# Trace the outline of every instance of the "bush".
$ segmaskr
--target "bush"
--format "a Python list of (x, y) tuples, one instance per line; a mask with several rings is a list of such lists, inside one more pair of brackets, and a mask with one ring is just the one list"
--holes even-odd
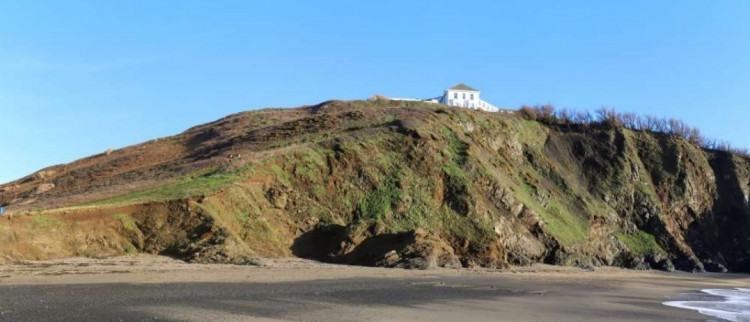
[(528, 106), (522, 106), (519, 110), (520, 115), (524, 118), (528, 120), (532, 120), (534, 121), (538, 120), (538, 116), (539, 116), (536, 109), (532, 107)]
[(556, 110), (552, 105), (542, 105), (537, 107), (523, 106), (519, 109), (519, 114), (526, 119), (553, 125), (577, 125), (588, 126), (595, 124), (627, 128), (640, 131), (659, 133), (684, 139), (707, 150), (723, 151), (741, 155), (750, 159), (750, 151), (746, 148), (733, 147), (729, 142), (706, 138), (702, 135), (699, 129), (685, 124), (682, 120), (662, 118), (650, 115), (641, 116), (634, 113), (619, 113), (610, 108), (601, 108), (595, 112), (595, 118), (588, 112), (577, 112), (566, 109)]

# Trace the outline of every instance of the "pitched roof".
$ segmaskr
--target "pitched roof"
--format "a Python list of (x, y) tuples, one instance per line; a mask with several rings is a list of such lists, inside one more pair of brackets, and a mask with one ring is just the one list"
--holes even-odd
[(448, 89), (457, 90), (474, 91), (479, 92), (479, 91), (466, 85), (462, 83), (460, 83)]

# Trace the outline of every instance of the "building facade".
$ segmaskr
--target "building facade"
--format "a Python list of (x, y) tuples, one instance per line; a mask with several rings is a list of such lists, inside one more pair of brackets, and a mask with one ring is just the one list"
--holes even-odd
[(480, 98), (480, 91), (461, 83), (445, 90), (443, 96), (426, 100), (429, 101), (439, 103), (446, 105), (468, 108), (492, 112), (498, 112), (500, 109)]

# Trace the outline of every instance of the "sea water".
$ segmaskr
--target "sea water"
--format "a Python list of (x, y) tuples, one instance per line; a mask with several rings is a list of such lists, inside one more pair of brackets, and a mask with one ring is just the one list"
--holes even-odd
[(705, 289), (698, 293), (688, 293), (682, 294), (672, 301), (663, 302), (664, 305), (694, 310), (709, 316), (730, 321), (750, 321), (750, 289), (744, 288), (737, 288), (735, 289)]

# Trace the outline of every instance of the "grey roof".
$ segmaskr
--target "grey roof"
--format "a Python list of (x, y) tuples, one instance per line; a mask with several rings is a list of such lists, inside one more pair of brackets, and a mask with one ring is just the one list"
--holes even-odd
[(473, 91), (479, 92), (479, 91), (466, 85), (462, 83), (460, 83), (448, 89), (454, 90), (458, 90)]

